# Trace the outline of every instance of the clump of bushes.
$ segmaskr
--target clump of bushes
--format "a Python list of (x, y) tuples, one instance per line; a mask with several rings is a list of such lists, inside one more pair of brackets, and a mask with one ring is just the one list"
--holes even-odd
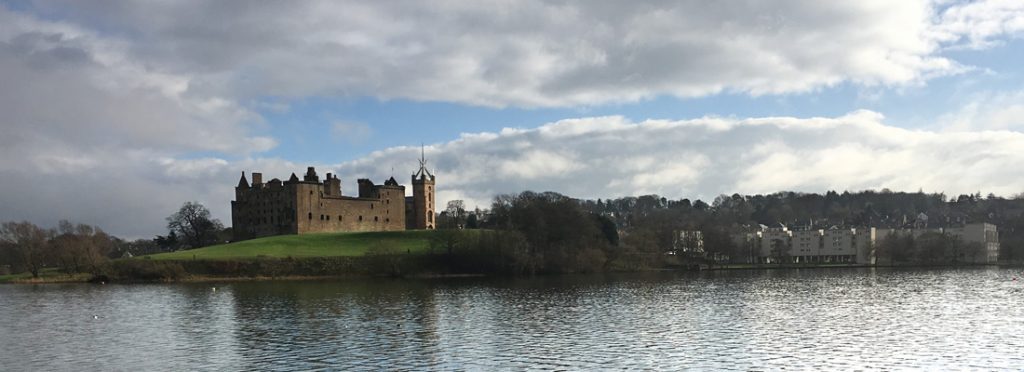
[(171, 261), (158, 261), (148, 260), (129, 259), (113, 261), (107, 269), (104, 274), (99, 274), (113, 280), (124, 281), (175, 281), (183, 279), (187, 277), (188, 273), (180, 263)]

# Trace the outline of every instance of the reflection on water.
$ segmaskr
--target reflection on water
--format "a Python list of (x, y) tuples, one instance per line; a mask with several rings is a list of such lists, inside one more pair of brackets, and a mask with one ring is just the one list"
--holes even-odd
[(1024, 365), (1024, 280), (1020, 269), (907, 270), (839, 269), (545, 277), (526, 279), (365, 280), (257, 282), (147, 285), (0, 285), (0, 370), (135, 370), (514, 369), (526, 367), (581, 369), (626, 367), (660, 369), (950, 369), (1017, 369)]

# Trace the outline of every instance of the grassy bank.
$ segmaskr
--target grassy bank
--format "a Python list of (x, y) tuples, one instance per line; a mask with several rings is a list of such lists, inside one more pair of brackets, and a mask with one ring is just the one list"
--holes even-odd
[[(131, 282), (207, 280), (306, 277), (395, 276), (429, 276), (453, 274), (446, 255), (430, 254), (431, 238), (437, 238), (437, 231), (398, 231), (389, 232), (333, 233), (275, 236), (188, 250), (114, 260), (99, 268), (95, 274), (64, 275), (53, 269), (45, 269), (40, 278), (33, 279), (26, 273), (0, 276), (0, 283), (84, 282), (89, 280)], [(476, 237), (480, 231), (458, 233), (461, 238)]]
[(39, 278), (33, 278), (31, 274), (27, 272), (23, 273), (4, 275), (0, 275), (0, 284), (11, 283), (57, 283), (84, 282), (89, 280), (93, 276), (83, 273), (70, 275), (53, 268), (41, 270)]
[(383, 243), (401, 252), (412, 254), (424, 253), (428, 251), (431, 231), (396, 231), (391, 232), (324, 233), (316, 234), (275, 236), (188, 250), (158, 254), (142, 257), (154, 260), (184, 261), (189, 260), (230, 260), (266, 258), (351, 257), (363, 256), (375, 245)]

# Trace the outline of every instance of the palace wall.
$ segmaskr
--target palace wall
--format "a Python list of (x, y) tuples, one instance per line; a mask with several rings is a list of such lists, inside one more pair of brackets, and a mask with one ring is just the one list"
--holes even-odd
[(260, 173), (252, 173), (253, 183), (249, 185), (243, 174), (236, 189), (235, 201), (232, 201), (232, 226), (235, 240), (242, 240), (273, 235), (352, 231), (398, 231), (406, 229), (406, 215), (405, 188), (391, 178), (383, 185), (374, 185), (370, 180), (359, 179), (359, 197), (341, 196), (340, 179), (328, 173), (326, 178), (322, 183), (313, 168), (309, 168), (306, 175), (301, 181), (294, 175), (286, 182), (274, 179), (264, 184)]

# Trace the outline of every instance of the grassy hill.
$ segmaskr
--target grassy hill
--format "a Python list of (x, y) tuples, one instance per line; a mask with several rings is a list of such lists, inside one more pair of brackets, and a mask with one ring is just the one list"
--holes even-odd
[(144, 256), (156, 260), (225, 260), (270, 257), (282, 258), (287, 257), (328, 257), (361, 256), (374, 245), (379, 242), (384, 242), (404, 252), (417, 253), (426, 252), (429, 247), (429, 238), (432, 231), (413, 231), (332, 233), (275, 236), (188, 250)]

